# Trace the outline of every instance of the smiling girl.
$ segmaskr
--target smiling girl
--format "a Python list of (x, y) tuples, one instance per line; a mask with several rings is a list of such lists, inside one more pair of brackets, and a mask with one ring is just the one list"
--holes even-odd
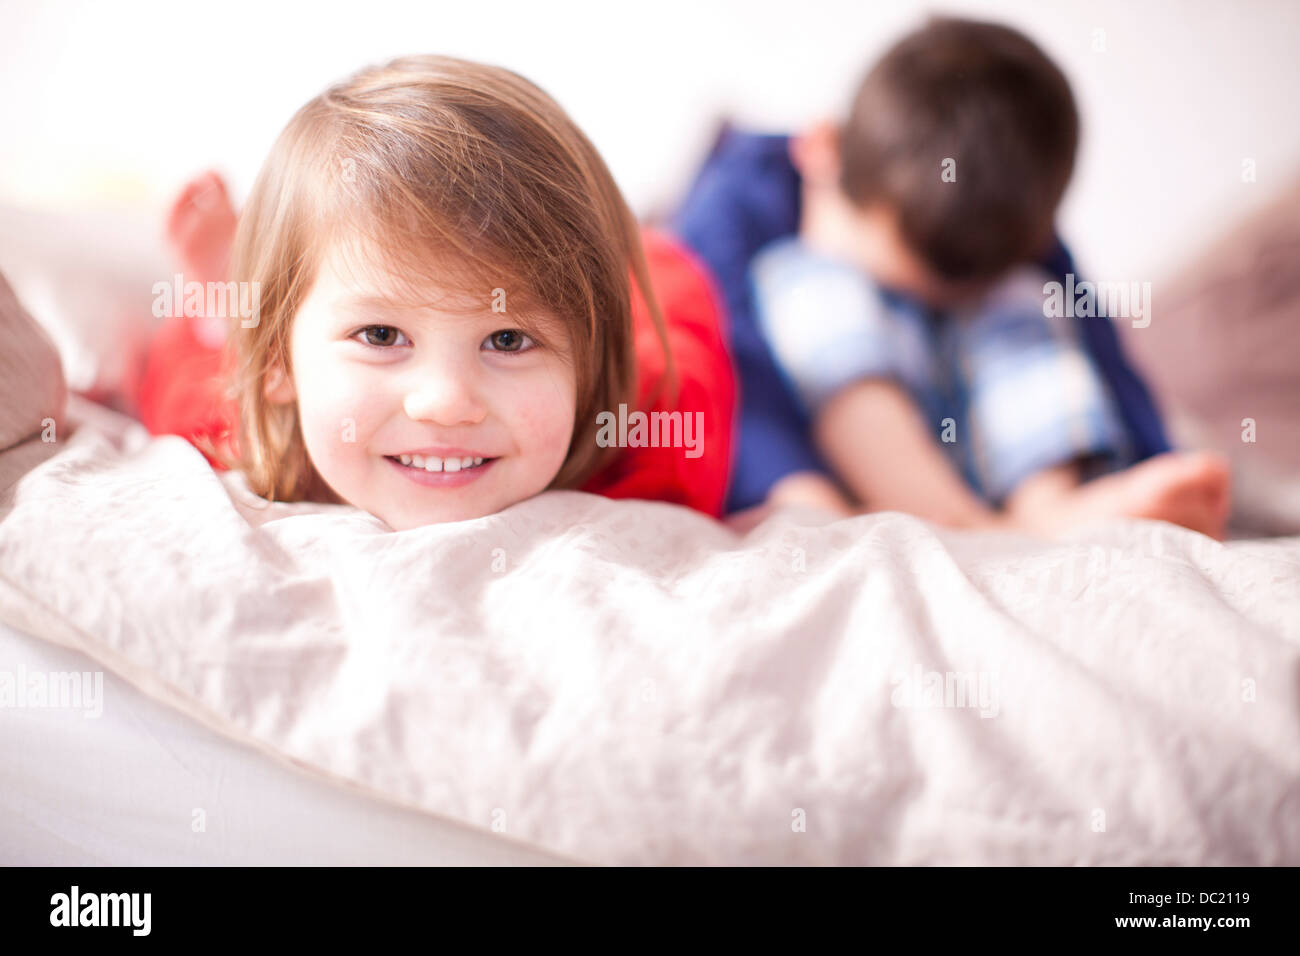
[[(199, 180), (179, 202), (169, 230), (184, 262), (206, 279), (221, 279), (228, 247), (231, 278), (261, 290), (257, 324), (229, 321), (225, 357), (192, 319), (169, 323), (153, 345), (139, 399), (141, 416), (154, 432), (177, 432), (195, 440), (216, 465), (242, 469), (252, 491), (273, 500), (349, 503), (400, 529), (490, 515), (552, 487), (673, 501), (718, 515), (727, 481), (735, 387), (713, 292), (701, 269), (674, 243), (640, 231), (599, 154), (554, 101), (531, 83), (504, 69), (444, 57), (418, 56), (363, 71), (305, 104), (280, 135), (253, 188), (229, 248), (235, 217), (219, 181)], [(680, 448), (606, 448), (596, 441), (598, 416), (621, 406), (704, 414), (704, 455), (692, 459)], [(664, 322), (652, 283), (671, 304)], [(218, 382), (231, 384), (227, 406)]]

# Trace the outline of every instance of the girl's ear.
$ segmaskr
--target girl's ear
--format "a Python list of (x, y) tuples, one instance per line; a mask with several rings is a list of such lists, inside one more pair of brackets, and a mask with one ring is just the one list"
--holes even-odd
[(283, 366), (277, 363), (268, 368), (264, 382), (264, 394), (267, 400), (274, 404), (288, 403), (295, 400), (296, 394), (291, 377), (284, 370)]
[(804, 179), (818, 185), (831, 185), (838, 181), (840, 166), (839, 143), (839, 128), (833, 121), (821, 121), (790, 140), (790, 157)]

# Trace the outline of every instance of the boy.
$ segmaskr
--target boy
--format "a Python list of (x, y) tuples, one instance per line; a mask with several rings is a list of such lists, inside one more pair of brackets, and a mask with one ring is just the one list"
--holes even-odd
[(1044, 316), (1044, 283), (1052, 277), (1033, 264), (1052, 250), (1054, 214), (1072, 172), (1078, 133), (1077, 115), (1068, 83), (1054, 64), (1023, 34), (994, 24), (944, 18), (931, 21), (896, 44), (866, 76), (844, 125), (821, 124), (792, 141), (790, 151), (801, 177), (797, 235), (768, 245), (754, 258), (751, 272), (754, 313), (781, 370), (809, 415), (814, 444), (836, 478), (807, 467), (781, 477), (767, 492), (768, 504), (807, 503), (847, 515), (861, 510), (901, 510), (952, 527), (1005, 527), (1050, 535), (1096, 517), (1131, 516), (1168, 520), (1221, 539), (1227, 518), (1229, 476), (1224, 462), (1212, 455), (1168, 452), (1139, 462), (1110, 390), (1071, 329)]

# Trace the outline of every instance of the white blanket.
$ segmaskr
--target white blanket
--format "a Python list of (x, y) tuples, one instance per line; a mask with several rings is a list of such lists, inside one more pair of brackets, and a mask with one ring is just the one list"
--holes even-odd
[(82, 421), (60, 451), (24, 476), (0, 525), (0, 620), (84, 652), (140, 688), (231, 737), (386, 798), (591, 863), (1300, 864), (1300, 539), (1222, 545), (1165, 524), (1115, 521), (1053, 546), (1006, 535), (947, 533), (895, 513), (825, 524), (811, 514), (781, 513), (744, 534), (678, 507), (551, 492), (484, 519), (394, 533), (373, 517), (344, 506), (265, 505), (233, 475), (218, 475), (180, 438), (150, 439), (139, 426), (83, 403), (72, 408)]

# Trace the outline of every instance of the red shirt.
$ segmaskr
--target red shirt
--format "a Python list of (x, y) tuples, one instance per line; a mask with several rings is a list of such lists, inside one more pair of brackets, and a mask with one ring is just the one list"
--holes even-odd
[[(664, 374), (664, 355), (641, 294), (634, 293), (633, 316), (639, 385), (637, 406), (627, 413), (679, 412), (702, 425), (702, 432), (692, 435), (700, 454), (688, 458), (689, 447), (627, 447), (581, 488), (614, 499), (636, 498), (677, 503), (720, 518), (729, 480), (736, 404), (736, 378), (728, 348), (721, 301), (706, 270), (683, 246), (666, 236), (646, 230), (643, 239), (650, 275), (664, 318), (680, 386), (676, 402), (669, 406), (662, 398), (651, 408), (645, 406)], [(137, 396), (140, 418), (152, 434), (176, 434), (195, 442), (203, 438), (218, 444), (228, 441), (238, 416), (235, 404), (221, 395), (228, 378), (222, 370), (222, 353), (198, 341), (190, 318), (167, 318), (150, 345)]]

